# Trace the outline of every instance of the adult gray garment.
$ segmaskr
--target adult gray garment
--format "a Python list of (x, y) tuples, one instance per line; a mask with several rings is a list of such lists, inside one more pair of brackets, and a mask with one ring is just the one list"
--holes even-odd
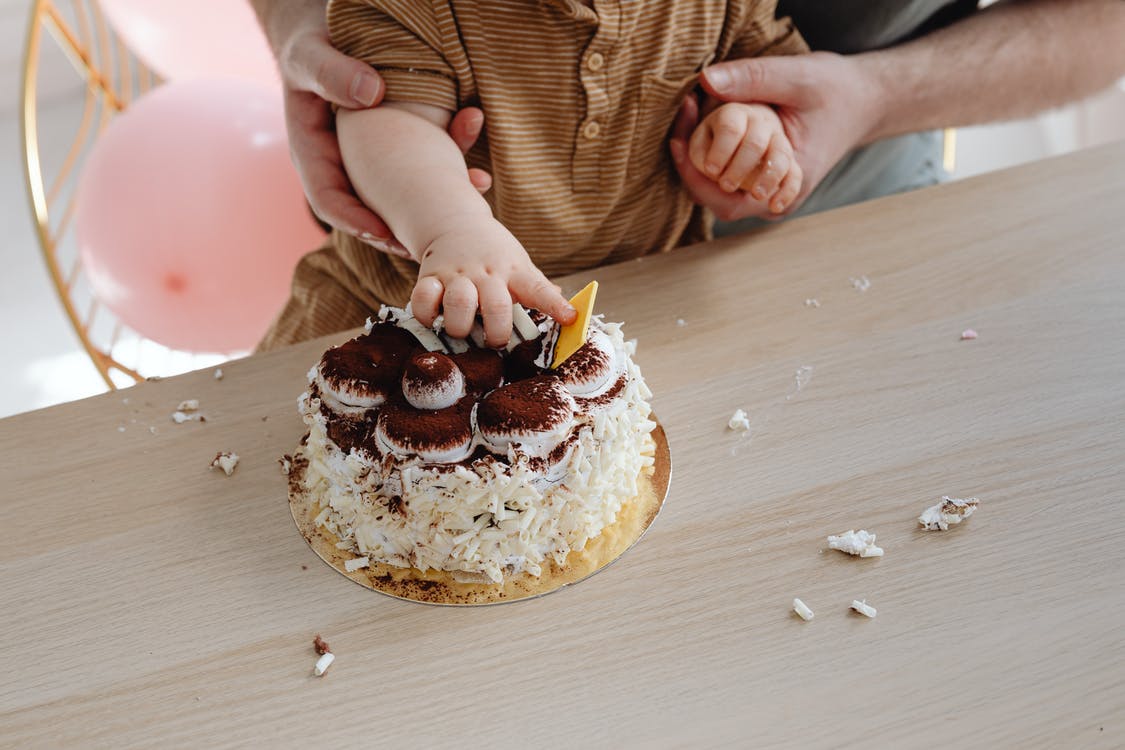
[[(779, 0), (778, 15), (791, 17), (812, 49), (848, 54), (892, 46), (963, 18), (975, 10), (976, 1), (961, 0)], [(853, 151), (836, 165), (795, 215), (801, 215), (937, 183), (947, 176), (942, 167), (942, 140), (940, 131), (929, 131), (887, 139)], [(762, 225), (759, 219), (747, 219), (738, 222), (718, 223), (715, 229), (717, 235), (735, 234)]]

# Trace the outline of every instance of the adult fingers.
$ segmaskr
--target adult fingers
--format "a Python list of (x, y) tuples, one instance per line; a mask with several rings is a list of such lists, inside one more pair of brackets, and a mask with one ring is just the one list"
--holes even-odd
[(779, 105), (791, 105), (800, 103), (807, 94), (806, 79), (806, 62), (802, 56), (772, 56), (766, 57), (738, 59), (717, 64), (704, 69), (701, 76), (701, 84), (708, 93), (725, 101), (753, 101)]
[(444, 289), (442, 282), (436, 276), (428, 275), (419, 278), (413, 290), (410, 302), (412, 314), (423, 325), (427, 327), (432, 326), (438, 314)]
[(694, 132), (699, 122), (699, 106), (695, 96), (689, 95), (684, 98), (678, 110), (673, 126), (671, 138), (686, 143)]
[(505, 346), (511, 337), (512, 325), (512, 299), (506, 284), (496, 276), (490, 275), (478, 280), (479, 307), (485, 332), (486, 346), (497, 348)]
[(448, 127), (448, 133), (464, 155), (474, 146), (480, 135), (484, 124), (484, 114), (481, 109), (474, 107), (465, 107), (454, 114)]
[(380, 76), (370, 65), (341, 53), (332, 46), (325, 34), (303, 34), (292, 41), (289, 48), (282, 57), (282, 74), (287, 85), (293, 88), (314, 93), (325, 100), (347, 108), (367, 108), (378, 104), (385, 92), (385, 86)]
[(484, 170), (476, 168), (469, 168), (468, 174), (471, 184), (482, 194), (487, 193), (492, 185), (492, 179), (490, 173)]
[(446, 286), (442, 301), (442, 311), (444, 319), (444, 329), (451, 336), (457, 338), (464, 338), (468, 336), (475, 318), (478, 307), (478, 291), (476, 285), (466, 276), (456, 276)]
[(515, 300), (525, 307), (537, 309), (564, 325), (572, 324), (577, 317), (577, 311), (562, 294), (560, 288), (551, 282), (536, 268), (534, 271), (514, 275), (509, 283), (509, 288)]

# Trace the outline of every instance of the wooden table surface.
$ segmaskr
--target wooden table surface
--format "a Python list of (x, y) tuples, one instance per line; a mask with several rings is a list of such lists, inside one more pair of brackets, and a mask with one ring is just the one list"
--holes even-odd
[[(202, 371), (0, 421), (0, 665), (0, 747), (108, 746), (495, 747), (749, 746), (838, 747), (1122, 747), (1125, 742), (1125, 152), (1124, 143), (795, 221), (753, 235), (600, 270), (599, 311), (626, 324), (671, 443), (674, 471), (670, 496), (648, 535), (619, 562), (585, 582), (541, 599), (492, 607), (443, 608), (390, 599), (353, 584), (317, 559), (294, 529), (277, 460), (303, 433), (295, 402), (327, 339), (227, 364), (221, 381)], [(915, 518), (943, 495), (981, 498), (976, 516), (944, 533), (921, 531)], [(862, 560), (826, 549), (825, 537), (852, 528), (876, 531), (886, 557)], [(327, 639), (338, 658), (324, 678), (312, 677), (314, 633)], [(169, 415), (186, 398), (199, 398), (207, 423), (174, 424)], [(232, 478), (207, 468), (217, 450), (235, 450), (243, 460)], [(754, 429), (744, 438), (725, 426), (736, 407), (748, 411)], [(848, 611), (856, 597), (879, 608), (874, 621)], [(807, 624), (789, 609), (798, 596), (817, 613)], [(798, 391), (795, 373), (812, 367), (809, 381)], [(849, 281), (862, 275), (871, 281), (864, 293)], [(566, 279), (577, 290), (589, 274)], [(958, 340), (970, 326), (980, 338)]]

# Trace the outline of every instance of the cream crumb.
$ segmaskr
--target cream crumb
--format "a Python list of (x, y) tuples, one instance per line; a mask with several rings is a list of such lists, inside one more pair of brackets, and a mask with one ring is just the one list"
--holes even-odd
[(918, 518), (918, 522), (927, 530), (948, 530), (949, 526), (958, 524), (973, 514), (979, 504), (979, 500), (975, 498), (960, 499), (943, 496), (942, 501), (924, 510)]
[(850, 283), (852, 284), (853, 288), (862, 293), (867, 291), (871, 286), (870, 280), (865, 275), (863, 276), (853, 277), (849, 279)]
[(963, 340), (973, 340), (978, 337), (978, 333), (973, 329), (969, 328), (961, 332), (960, 339)]
[(221, 452), (216, 454), (210, 465), (210, 469), (221, 469), (228, 477), (232, 475), (240, 460), (237, 454), (230, 452)]
[(819, 308), (820, 306), (818, 299), (814, 298), (806, 298), (804, 303), (806, 307), (815, 308)]
[(182, 400), (177, 409), (179, 412), (194, 412), (199, 410), (199, 403), (198, 399)]
[(865, 600), (854, 600), (850, 605), (851, 609), (867, 617), (872, 619), (876, 617), (877, 611), (873, 606), (867, 604)]
[(217, 368), (214, 372), (214, 380), (222, 380), (224, 375), (222, 368)]
[(810, 621), (815, 617), (813, 612), (800, 598), (793, 598), (792, 608), (801, 619), (805, 621)]
[(862, 557), (880, 557), (884, 555), (884, 550), (875, 545), (876, 535), (862, 529), (858, 531), (850, 530), (842, 534), (827, 537), (828, 545), (832, 549), (844, 552), (851, 555)]
[(676, 325), (680, 327), (686, 326), (686, 320), (682, 319), (683, 318), (678, 318), (676, 321)]
[(747, 414), (743, 409), (739, 408), (733, 414), (728, 421), (728, 429), (733, 430), (739, 430), (743, 432), (749, 432), (751, 427)]

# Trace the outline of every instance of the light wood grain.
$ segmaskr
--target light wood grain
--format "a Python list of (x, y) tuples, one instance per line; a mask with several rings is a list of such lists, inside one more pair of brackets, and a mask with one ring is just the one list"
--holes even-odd
[[(600, 312), (627, 323), (671, 443), (676, 472), (664, 511), (639, 545), (598, 577), (544, 599), (489, 608), (447, 609), (387, 599), (346, 581), (312, 555), (293, 526), (276, 458), (291, 450), (302, 429), (294, 403), (326, 340), (225, 365), (221, 382), (205, 371), (0, 421), (0, 585), (5, 597), (0, 613), (0, 747), (107, 746), (497, 747), (746, 746), (841, 747), (1121, 747), (1125, 742), (1125, 238), (1125, 148), (1122, 144), (811, 217), (740, 238), (598, 271)], [(978, 514), (946, 533), (920, 531), (914, 518), (943, 494), (981, 497)], [(860, 527), (875, 531), (886, 557), (862, 560), (826, 550), (825, 535)], [(314, 633), (324, 634), (338, 657), (325, 678), (312, 678)], [(169, 416), (182, 398), (200, 398), (207, 423), (175, 425)], [(239, 452), (243, 462), (230, 479), (206, 468), (219, 449)], [(742, 438), (724, 426), (738, 406), (750, 413), (754, 432)], [(852, 598), (865, 598), (880, 611), (874, 621), (847, 611)], [(796, 595), (816, 610), (816, 620), (804, 624), (788, 608)], [(810, 383), (796, 392), (793, 372), (812, 366)], [(860, 274), (872, 282), (864, 294), (848, 282)], [(977, 341), (958, 341), (966, 326), (980, 331)], [(594, 275), (567, 278), (570, 292)]]

